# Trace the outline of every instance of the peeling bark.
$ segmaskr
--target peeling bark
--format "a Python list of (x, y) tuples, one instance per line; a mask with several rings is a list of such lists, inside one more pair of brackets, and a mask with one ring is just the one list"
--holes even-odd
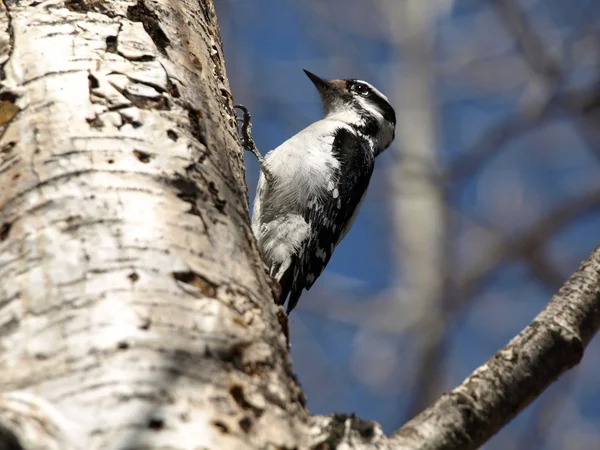
[[(210, 2), (48, 2), (7, 4), (2, 12), (2, 100), (14, 106), (13, 116), (5, 119), (0, 142), (0, 272), (0, 349), (1, 423), (10, 428), (27, 448), (94, 449), (143, 447), (198, 448), (261, 448), (295, 442), (295, 419), (308, 416), (299, 387), (291, 376), (290, 361), (266, 278), (251, 237), (241, 155), (214, 11)], [(31, 447), (35, 433), (48, 435)], [(41, 415), (42, 427), (28, 409)]]
[(13, 449), (97, 449), (158, 448), (197, 449), (472, 448), (492, 434), (563, 371), (577, 362), (598, 325), (598, 251), (577, 273), (534, 323), (468, 380), (388, 440), (377, 424), (349, 416), (311, 417), (291, 367), (285, 334), (285, 319), (279, 315), (249, 227), (244, 171), (215, 13), (211, 1), (168, 0), (152, 1), (51, 0), (2, 3), (0, 10), (0, 308), (0, 446)]

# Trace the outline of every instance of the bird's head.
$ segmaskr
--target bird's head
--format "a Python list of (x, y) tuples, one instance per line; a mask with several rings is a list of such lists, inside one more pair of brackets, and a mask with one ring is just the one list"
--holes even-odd
[(353, 127), (360, 133), (372, 141), (374, 145), (376, 154), (380, 153), (390, 145), (394, 138), (395, 134), (396, 117), (395, 112), (387, 97), (369, 83), (360, 80), (352, 79), (326, 80), (304, 69), (306, 74), (317, 88), (322, 100), (325, 117), (342, 121)]

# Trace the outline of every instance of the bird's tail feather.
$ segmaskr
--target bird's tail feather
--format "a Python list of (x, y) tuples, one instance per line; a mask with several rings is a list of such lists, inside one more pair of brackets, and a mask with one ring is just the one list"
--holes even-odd
[(297, 286), (297, 266), (298, 258), (296, 254), (287, 268), (279, 280), (281, 291), (278, 299), (277, 300), (277, 304), (284, 305), (289, 294), (289, 297), (286, 313), (289, 315), (291, 311), (295, 308), (301, 295), (303, 288)]
[(277, 300), (277, 305), (283, 305), (285, 302), (292, 287), (294, 279), (293, 274), (293, 270), (294, 270), (292, 265), (290, 265), (278, 281), (279, 281), (281, 291), (278, 299)]
[(293, 309), (294, 309), (298, 302), (302, 292), (302, 291), (301, 287), (300, 289), (294, 289), (291, 293), (287, 306), (286, 314), (289, 315)]

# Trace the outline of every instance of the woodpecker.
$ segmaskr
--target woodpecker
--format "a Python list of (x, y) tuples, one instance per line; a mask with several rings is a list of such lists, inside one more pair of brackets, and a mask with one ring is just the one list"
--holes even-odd
[(367, 82), (353, 79), (325, 80), (306, 70), (306, 74), (318, 90), (322, 101), (324, 118), (310, 125), (261, 158), (258, 153), (261, 171), (253, 207), (252, 228), (257, 240), (262, 258), (267, 265), (271, 276), (279, 282), (281, 288), (278, 304), (283, 305), (288, 297), (287, 315), (294, 309), (304, 289), (309, 290), (327, 265), (335, 249), (351, 228), (365, 195), (374, 167), (374, 159), (392, 143), (395, 135), (396, 115), (386, 96)]

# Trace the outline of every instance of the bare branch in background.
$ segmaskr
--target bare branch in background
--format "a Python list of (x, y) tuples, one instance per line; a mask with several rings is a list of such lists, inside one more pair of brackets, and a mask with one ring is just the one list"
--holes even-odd
[(563, 205), (554, 211), (540, 219), (523, 234), (518, 238), (499, 243), (494, 250), (488, 252), (485, 261), (479, 261), (472, 273), (468, 274), (458, 283), (457, 294), (453, 307), (457, 308), (461, 307), (493, 276), (496, 269), (510, 258), (518, 258), (525, 254), (525, 260), (534, 260), (533, 267), (537, 269), (544, 277), (549, 276), (553, 277), (558, 275), (553, 269), (549, 269), (547, 265), (542, 265), (540, 255), (541, 250), (557, 232), (578, 218), (595, 211), (600, 205), (600, 190), (595, 190), (581, 197)]
[(504, 22), (508, 31), (516, 38), (523, 55), (533, 72), (545, 82), (549, 87), (553, 87), (560, 83), (563, 77), (563, 69), (558, 61), (547, 53), (544, 43), (525, 14), (514, 0), (495, 0), (489, 3), (497, 9), (501, 18)]
[[(441, 345), (444, 339), (445, 321), (443, 304), (451, 279), (448, 272), (449, 249), (447, 237), (450, 218), (446, 215), (444, 187), (435, 176), (439, 166), (435, 80), (434, 75), (434, 25), (443, 4), (411, 0), (402, 2), (387, 0), (380, 3), (381, 10), (389, 25), (390, 42), (406, 63), (392, 68), (393, 91), (391, 95), (402, 108), (397, 112), (399, 144), (394, 149), (402, 148), (402, 158), (395, 158), (387, 169), (389, 190), (393, 194), (387, 203), (391, 229), (392, 275), (395, 285), (390, 290), (388, 313), (396, 316), (399, 329), (404, 329), (407, 324), (415, 326), (414, 338), (419, 350), (418, 361), (415, 365), (416, 388), (413, 393), (413, 403), (410, 409), (410, 415), (433, 401), (440, 393), (442, 371)], [(415, 172), (425, 176), (413, 176)], [(405, 314), (408, 308), (412, 314)]]
[(600, 247), (598, 247), (580, 266), (539, 315), (520, 333), (483, 365), (478, 368), (459, 386), (439, 399), (436, 403), (403, 426), (391, 439), (396, 448), (408, 449), (475, 449), (484, 443), (539, 395), (564, 372), (578, 364), (582, 357), (584, 350), (600, 327)]
[(482, 168), (485, 164), (489, 163), (491, 158), (502, 151), (506, 144), (524, 133), (533, 129), (540, 124), (542, 119), (548, 115), (549, 109), (549, 104), (532, 106), (528, 105), (514, 115), (509, 117), (487, 130), (477, 139), (475, 143), (453, 162), (449, 168), (444, 178), (449, 182), (458, 182), (472, 175)]

